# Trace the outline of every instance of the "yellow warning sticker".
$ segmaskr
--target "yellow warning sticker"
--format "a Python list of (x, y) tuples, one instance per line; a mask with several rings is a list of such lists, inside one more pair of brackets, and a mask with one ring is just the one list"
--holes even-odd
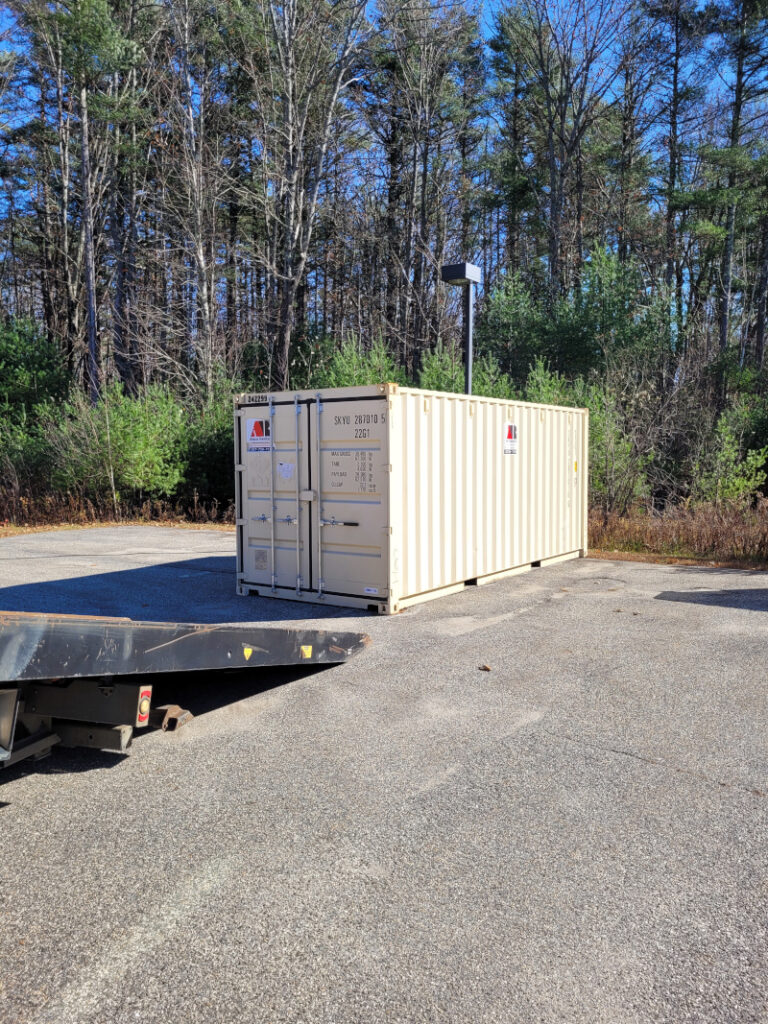
[(302, 659), (308, 659), (312, 657), (312, 652), (313, 650), (312, 645), (308, 645), (304, 646), (301, 646), (300, 651)]
[(243, 649), (243, 654), (247, 662), (253, 653), (253, 648), (245, 646)]
[(578, 461), (575, 461), (574, 464), (574, 472), (578, 472)]

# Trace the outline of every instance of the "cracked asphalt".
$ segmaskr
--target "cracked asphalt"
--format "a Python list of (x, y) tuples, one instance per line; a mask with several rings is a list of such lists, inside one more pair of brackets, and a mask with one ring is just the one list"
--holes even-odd
[(369, 632), (373, 645), (347, 664), (318, 672), (292, 669), (171, 680), (172, 697), (197, 715), (179, 734), (143, 733), (127, 758), (94, 751), (56, 751), (48, 760), (0, 771), (0, 1021), (10, 1024), (256, 1022), (303, 1024), (587, 1022), (607, 1024), (768, 1021), (768, 758), (766, 704), (768, 577), (763, 573), (592, 560), (571, 561), (434, 601), (388, 619), (235, 595), (232, 534), (148, 527), (117, 527), (20, 535), (0, 540), (0, 608), (207, 622), (310, 619)]

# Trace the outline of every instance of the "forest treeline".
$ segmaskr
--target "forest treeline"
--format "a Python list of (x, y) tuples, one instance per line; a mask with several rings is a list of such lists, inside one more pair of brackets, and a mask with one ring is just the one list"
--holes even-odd
[(159, 499), (226, 502), (230, 493), (229, 400), (232, 390), (316, 386), (390, 377), (432, 387), (462, 390), (458, 291), (440, 284), (440, 264), (469, 258), (484, 272), (477, 308), (478, 392), (588, 405), (592, 413), (592, 494), (603, 515), (708, 502), (751, 501), (765, 480), (768, 431), (765, 346), (768, 286), (768, 1), (760, 0), (501, 0), (487, 7), (433, 0), (85, 0), (5, 0), (0, 72), (0, 479), (6, 517), (23, 518), (42, 496), (119, 503)]

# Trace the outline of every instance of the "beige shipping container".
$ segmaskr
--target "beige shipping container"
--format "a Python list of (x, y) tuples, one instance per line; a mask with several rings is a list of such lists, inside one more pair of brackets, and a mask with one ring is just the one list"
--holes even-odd
[(367, 608), (392, 614), (413, 604), (558, 560), (584, 556), (587, 549), (588, 411), (584, 410), (419, 390), (384, 384), (364, 387), (264, 394), (242, 394), (235, 399), (235, 441), (238, 593)]

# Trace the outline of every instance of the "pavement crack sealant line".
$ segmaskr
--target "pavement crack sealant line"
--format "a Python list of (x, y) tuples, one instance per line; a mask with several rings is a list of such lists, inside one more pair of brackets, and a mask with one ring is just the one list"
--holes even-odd
[(545, 731), (550, 737), (592, 750), (613, 754), (635, 760), (649, 765), (663, 768), (670, 772), (686, 775), (696, 780), (725, 789), (736, 790), (756, 797), (768, 797), (768, 791), (737, 782), (723, 780), (669, 762), (661, 758), (655, 758), (625, 749), (587, 741), (564, 734)]

